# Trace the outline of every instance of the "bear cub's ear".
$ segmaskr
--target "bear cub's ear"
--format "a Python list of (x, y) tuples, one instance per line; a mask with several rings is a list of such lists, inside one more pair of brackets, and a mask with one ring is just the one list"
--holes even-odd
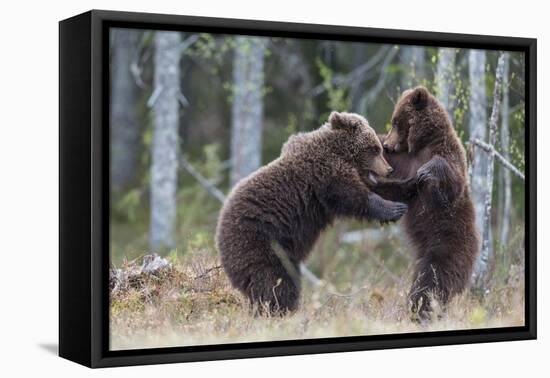
[(329, 123), (333, 129), (354, 130), (360, 127), (361, 123), (366, 121), (360, 116), (356, 114), (352, 113), (341, 112), (332, 111), (328, 119)]
[(426, 88), (422, 86), (419, 86), (414, 89), (412, 94), (411, 95), (411, 102), (413, 106), (414, 106), (416, 110), (420, 110), (424, 109), (427, 105), (429, 96), (429, 92)]
[(328, 119), (329, 122), (333, 129), (342, 129), (346, 128), (346, 123), (345, 116), (341, 113), (334, 111), (332, 111)]

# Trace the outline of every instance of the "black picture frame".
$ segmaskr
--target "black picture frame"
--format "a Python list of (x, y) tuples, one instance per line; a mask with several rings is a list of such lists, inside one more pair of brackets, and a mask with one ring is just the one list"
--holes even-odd
[[(101, 367), (288, 355), (334, 352), (532, 339), (536, 338), (536, 87), (537, 39), (395, 30), (276, 22), (93, 10), (59, 22), (59, 159), (59, 213), (59, 356), (90, 367)], [(526, 164), (525, 313), (525, 325), (521, 327), (316, 339), (114, 351), (108, 349), (109, 298), (108, 294), (109, 244), (109, 157), (108, 108), (109, 103), (108, 62), (108, 32), (109, 27), (118, 27), (196, 31), (218, 33), (324, 39), (433, 46), (473, 48), (524, 52), (526, 65), (526, 105), (525, 118)]]

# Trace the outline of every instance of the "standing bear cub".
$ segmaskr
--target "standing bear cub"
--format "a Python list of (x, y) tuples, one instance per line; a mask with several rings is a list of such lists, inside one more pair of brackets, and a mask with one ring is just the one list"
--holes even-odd
[(348, 217), (385, 222), (397, 221), (408, 210), (405, 204), (389, 201), (370, 191), (366, 184), (368, 178), (376, 182), (376, 176), (386, 176), (393, 170), (382, 156), (382, 145), (375, 132), (364, 118), (356, 114), (332, 112), (329, 122), (315, 131), (294, 135), (284, 144), (280, 157), (239, 182), (229, 195), (219, 216), (216, 234), (216, 245), (221, 257), (222, 265), (233, 286), (242, 292), (260, 312), (282, 314), (297, 309), (300, 295), (300, 280), (299, 265), (307, 256), (321, 231), (337, 217)]
[[(386, 137), (382, 137), (386, 158), (394, 169), (391, 177), (371, 184), (372, 190), (393, 201), (405, 201), (410, 207), (404, 219), (404, 226), (417, 254), (415, 274), (409, 297), (414, 317), (418, 320), (429, 318), (432, 307), (431, 299), (434, 297), (444, 305), (455, 295), (461, 292), (468, 286), (479, 247), (479, 238), (475, 220), (475, 213), (469, 189), (465, 151), (444, 108), (438, 100), (423, 87), (417, 87), (403, 93), (394, 110), (391, 131)], [(403, 181), (404, 185), (396, 185), (394, 179)]]

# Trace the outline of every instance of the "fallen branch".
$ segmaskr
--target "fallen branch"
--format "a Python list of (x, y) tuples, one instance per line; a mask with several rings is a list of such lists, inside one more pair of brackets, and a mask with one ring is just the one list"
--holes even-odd
[(217, 265), (207, 269), (202, 273), (192, 278), (196, 279), (200, 279), (205, 277), (209, 275), (211, 272), (216, 271), (222, 268), (222, 266), (221, 265)]
[(483, 141), (479, 139), (475, 138), (469, 142), (479, 147), (486, 152), (493, 155), (495, 157), (501, 162), (503, 166), (507, 168), (518, 177), (525, 181), (525, 177), (523, 173), (496, 150), (494, 146)]
[(323, 281), (313, 274), (305, 265), (305, 264), (301, 263), (300, 266), (300, 271), (305, 278), (316, 288), (322, 287)]
[(185, 51), (199, 39), (199, 35), (195, 34), (193, 34), (178, 45), (176, 48), (178, 48), (180, 54), (184, 53)]
[(162, 85), (159, 85), (155, 86), (154, 90), (151, 95), (147, 101), (147, 107), (152, 109), (159, 98), (161, 94), (164, 90), (164, 88)]
[(197, 170), (182, 156), (180, 158), (180, 162), (181, 166), (202, 185), (204, 189), (221, 203), (223, 204), (226, 198), (225, 194), (220, 190), (206, 178)]

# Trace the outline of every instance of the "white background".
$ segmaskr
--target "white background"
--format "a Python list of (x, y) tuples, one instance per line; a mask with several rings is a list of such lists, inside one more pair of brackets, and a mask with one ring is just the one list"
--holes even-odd
[(550, 162), (548, 143), (538, 145), (538, 183), (539, 341), (532, 341), (392, 350), (155, 366), (90, 370), (56, 356), (57, 335), (58, 211), (58, 21), (93, 8), (120, 10), (302, 22), (419, 30), (538, 37), (538, 136), (543, 141), (550, 141), (547, 112), (550, 26), (545, 1), (442, 1), (400, 0), (312, 2), (293, 0), (221, 1), (207, 0), (173, 1), (151, 0), (105, 1), (2, 1), (0, 29), (0, 178), (0, 374), (4, 377), (31, 376), (129, 376), (133, 377), (188, 376), (194, 377), (223, 376), (287, 377), (294, 376), (394, 376), (409, 377), (434, 375), (448, 377), (483, 376), (548, 376), (550, 372), (550, 333), (547, 321), (549, 307), (548, 292), (550, 269), (547, 255), (549, 244), (547, 215), (550, 209), (547, 195), (550, 188), (545, 168)]

